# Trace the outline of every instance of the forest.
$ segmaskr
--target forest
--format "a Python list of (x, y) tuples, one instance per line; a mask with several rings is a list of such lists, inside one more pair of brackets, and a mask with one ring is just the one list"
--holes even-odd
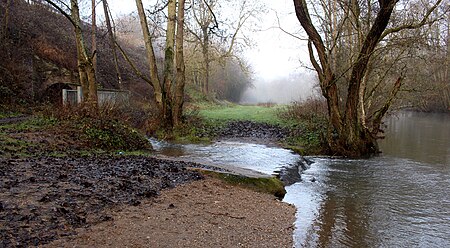
[[(251, 29), (271, 6), (261, 3), (251, 3), (244, 0), (233, 3), (215, 0), (205, 1), (179, 1), (157, 2), (147, 7), (136, 0), (136, 11), (127, 15), (113, 16), (107, 1), (75, 1), (3, 0), (1, 4), (0, 103), (4, 110), (23, 109), (51, 104), (62, 105), (61, 90), (81, 86), (84, 103), (94, 109), (97, 104), (97, 90), (119, 90), (129, 92), (131, 96), (130, 108), (139, 116), (132, 116), (138, 127), (150, 132), (161, 128), (167, 130), (182, 126), (185, 113), (194, 113), (197, 105), (188, 103), (207, 101), (219, 105), (223, 102), (239, 103), (246, 90), (253, 87), (254, 76), (249, 58), (244, 57), (244, 51), (252, 46), (252, 32), (258, 32)], [(326, 103), (327, 109), (324, 114), (328, 123), (323, 138), (332, 154), (357, 155), (377, 152), (376, 141), (382, 131), (382, 118), (394, 110), (405, 109), (432, 112), (449, 112), (450, 98), (449, 88), (450, 30), (449, 4), (444, 1), (365, 1), (335, 2), (316, 1), (294, 1), (294, 11), (304, 32), (299, 34), (290, 33), (307, 43), (310, 57), (302, 66), (315, 72), (322, 97), (314, 99)], [(303, 105), (297, 103), (287, 108)]]
[[(450, 247), (448, 215), (450, 106), (450, 5), (448, 0), (294, 0), (290, 1), (208, 0), (0, 0), (0, 247), (363, 247)], [(270, 76), (274, 67), (285, 67), (296, 64), (282, 75)], [(288, 56), (277, 56), (283, 45)], [(266, 73), (257, 67), (264, 61)]]

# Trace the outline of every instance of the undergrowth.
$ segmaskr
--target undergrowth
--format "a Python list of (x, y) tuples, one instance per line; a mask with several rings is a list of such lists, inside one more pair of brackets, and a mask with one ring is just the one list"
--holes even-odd
[(287, 120), (294, 121), (295, 123), (295, 133), (287, 141), (287, 146), (292, 149), (301, 154), (314, 155), (326, 153), (327, 147), (326, 136), (328, 123), (327, 110), (327, 106), (324, 100), (316, 98), (309, 98), (305, 101), (299, 102), (294, 102), (279, 113), (280, 118)]
[(85, 106), (74, 108), (62, 108), (61, 110), (56, 112), (52, 111), (48, 113), (50, 116), (59, 120), (61, 125), (65, 126), (79, 131), (75, 135), (82, 140), (84, 140), (89, 148), (109, 150), (122, 150), (126, 151), (150, 149), (151, 145), (145, 136), (136, 129), (131, 127), (130, 122), (130, 117), (123, 110), (106, 106), (100, 107), (93, 110)]

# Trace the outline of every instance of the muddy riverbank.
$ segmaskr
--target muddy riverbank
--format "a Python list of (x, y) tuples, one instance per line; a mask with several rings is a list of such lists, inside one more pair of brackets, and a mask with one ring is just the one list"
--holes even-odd
[(76, 234), (75, 228), (90, 226), (112, 218), (105, 210), (113, 207), (125, 205), (139, 205), (143, 199), (157, 197), (162, 189), (170, 188), (186, 182), (202, 179), (202, 175), (185, 167), (203, 167), (196, 164), (173, 161), (167, 161), (144, 157), (112, 157), (90, 158), (44, 158), (0, 159), (0, 224), (1, 247), (38, 245), (47, 243), (61, 237)]
[[(0, 247), (19, 247), (43, 245), (65, 237), (72, 237), (90, 228), (96, 232), (95, 226), (102, 223), (114, 222), (117, 217), (115, 211), (137, 207), (152, 208), (154, 202), (160, 201), (161, 190), (172, 188), (179, 185), (203, 179), (203, 175), (187, 168), (212, 169), (203, 165), (179, 161), (171, 161), (139, 156), (125, 157), (63, 158), (50, 158), (46, 157), (13, 159), (0, 158)], [(244, 194), (240, 188), (216, 184), (205, 183), (205, 192), (201, 192), (202, 187), (198, 187), (197, 201), (212, 205), (208, 211), (215, 211), (213, 206), (219, 201), (224, 203), (223, 211), (235, 211), (237, 217), (247, 209), (258, 208), (266, 204), (271, 209), (265, 217), (259, 219), (259, 224), (280, 225), (287, 228), (284, 233), (274, 229), (272, 234), (292, 241), (292, 226), (295, 210), (286, 204), (271, 205), (271, 201), (275, 201), (273, 196), (267, 195), (268, 199), (255, 201), (260, 193), (246, 190)], [(205, 214), (192, 209), (192, 204), (186, 204), (194, 196), (185, 198), (173, 196), (170, 204), (164, 207), (186, 206), (177, 210), (191, 212), (194, 216), (185, 220), (190, 225), (202, 225)], [(258, 221), (253, 217), (238, 218), (240, 227), (247, 229)], [(149, 227), (156, 233), (168, 229), (168, 224), (160, 225)], [(167, 242), (162, 239), (170, 240), (179, 235), (172, 233), (165, 233), (160, 241), (154, 242)], [(214, 200), (216, 196), (235, 195), (248, 195), (244, 197)], [(253, 240), (261, 235), (257, 225), (253, 235), (241, 240)], [(173, 189), (180, 194), (185, 191), (189, 195), (194, 188), (177, 188)], [(196, 240), (200, 237), (188, 232), (184, 234), (188, 240)], [(221, 233), (222, 237), (227, 237), (228, 230), (220, 228), (215, 231)], [(217, 215), (226, 219), (231, 217), (225, 212)], [(209, 236), (212, 243), (219, 236)], [(282, 218), (276, 215), (281, 214)]]

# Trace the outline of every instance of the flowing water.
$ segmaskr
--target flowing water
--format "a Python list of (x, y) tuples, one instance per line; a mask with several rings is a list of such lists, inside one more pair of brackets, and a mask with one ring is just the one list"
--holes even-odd
[[(332, 159), (312, 157), (313, 164), (303, 172), (297, 181), (286, 188), (287, 192), (284, 201), (294, 204), (297, 208), (297, 218), (294, 236), (295, 247), (450, 247), (450, 148), (450, 115), (403, 112), (387, 120), (387, 138), (380, 143), (383, 154), (375, 158), (359, 160)], [(205, 145), (171, 145), (154, 142), (155, 148), (162, 154), (205, 163), (216, 164), (226, 168), (227, 165), (268, 174), (272, 174), (285, 167), (294, 167), (303, 162), (299, 156), (281, 148), (229, 141)]]

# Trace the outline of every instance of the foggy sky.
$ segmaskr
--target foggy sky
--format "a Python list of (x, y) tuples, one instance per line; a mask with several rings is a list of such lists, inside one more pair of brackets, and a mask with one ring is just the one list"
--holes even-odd
[[(266, 5), (267, 10), (261, 14), (259, 22), (251, 24), (258, 27), (251, 33), (244, 34), (251, 37), (254, 42), (253, 46), (245, 50), (243, 55), (252, 66), (252, 70), (255, 74), (253, 83), (255, 87), (247, 92), (244, 98), (248, 101), (264, 102), (269, 100), (277, 102), (288, 102), (292, 100), (297, 100), (302, 96), (310, 95), (312, 90), (311, 88), (314, 81), (314, 74), (301, 68), (301, 61), (304, 63), (309, 63), (306, 42), (292, 37), (279, 29), (279, 24), (285, 30), (297, 36), (305, 36), (295, 15), (293, 4), (292, 0), (259, 0)], [(118, 16), (131, 13), (136, 10), (135, 1), (110, 0), (109, 4), (114, 16)], [(306, 80), (289, 80), (290, 75), (297, 74), (301, 72)], [(154, 2), (154, 0), (143, 0), (144, 7)], [(222, 16), (227, 13), (221, 13)]]
[(292, 74), (285, 77), (280, 77), (273, 79), (259, 79), (257, 86), (247, 90), (241, 97), (241, 103), (246, 104), (266, 103), (267, 102), (282, 104), (292, 103), (290, 102), (304, 100), (312, 95), (316, 95), (319, 93), (313, 88), (317, 83), (317, 79), (312, 73), (295, 73), (297, 74)]

